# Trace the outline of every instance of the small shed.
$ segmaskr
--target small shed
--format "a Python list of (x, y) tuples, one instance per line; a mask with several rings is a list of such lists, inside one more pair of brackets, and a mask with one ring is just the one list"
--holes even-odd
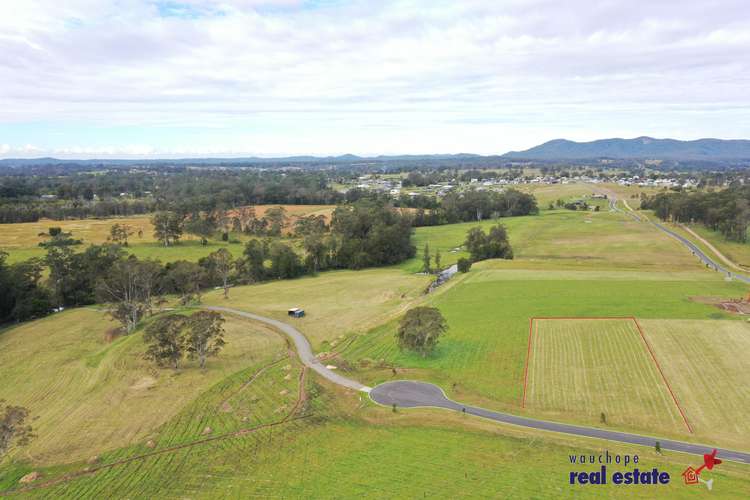
[(305, 312), (303, 309), (295, 307), (296, 308), (290, 308), (288, 311), (288, 316), (296, 318), (300, 318), (305, 316)]

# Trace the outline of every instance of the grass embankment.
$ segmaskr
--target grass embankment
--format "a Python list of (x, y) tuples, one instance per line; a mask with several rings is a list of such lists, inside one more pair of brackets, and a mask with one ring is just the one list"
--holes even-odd
[[(711, 230), (700, 224), (690, 224), (690, 229), (710, 243), (720, 252), (735, 264), (744, 268), (743, 272), (747, 274), (750, 267), (750, 244), (726, 240), (720, 232)], [(688, 235), (694, 242), (699, 243), (695, 238)], [(724, 264), (719, 260), (720, 263)]]
[(226, 346), (219, 357), (209, 359), (205, 370), (199, 369), (194, 361), (186, 361), (181, 370), (159, 369), (143, 358), (145, 350), (141, 331), (108, 342), (104, 335), (113, 325), (103, 312), (90, 309), (74, 309), (8, 329), (0, 333), (0, 399), (28, 408), (35, 419), (33, 426), (37, 436), (24, 451), (24, 458), (36, 463), (51, 464), (80, 460), (142, 439), (173, 416), (210, 386), (244, 368), (283, 350), (285, 345), (281, 337), (262, 325), (232, 316), (226, 316)]

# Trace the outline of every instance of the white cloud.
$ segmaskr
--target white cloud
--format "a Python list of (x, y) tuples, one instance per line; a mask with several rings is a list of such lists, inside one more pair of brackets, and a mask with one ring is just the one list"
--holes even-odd
[[(137, 0), (30, 0), (12, 3), (0, 18), (0, 141), (21, 144), (32, 140), (46, 151), (123, 152), (132, 150), (133, 137), (99, 137), (94, 145), (90, 136), (70, 139), (71, 129), (105, 127), (140, 128), (144, 154), (202, 142), (207, 151), (236, 151), (237, 147), (267, 154), (288, 152), (431, 152), (454, 151), (499, 152), (529, 146), (553, 137), (592, 138), (610, 135), (750, 136), (748, 58), (750, 51), (750, 14), (744, 2), (729, 0), (686, 5), (675, 0), (642, 2), (462, 1), (323, 2), (318, 8), (297, 0), (223, 0), (168, 2)], [(19, 124), (32, 131), (34, 123), (45, 123), (44, 137), (4, 137), (3, 132)]]

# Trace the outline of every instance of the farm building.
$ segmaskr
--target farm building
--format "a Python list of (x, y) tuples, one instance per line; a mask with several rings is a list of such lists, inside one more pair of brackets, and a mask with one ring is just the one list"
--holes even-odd
[(299, 318), (304, 317), (305, 313), (303, 309), (295, 307), (296, 308), (290, 308), (288, 311), (288, 316), (296, 318)]

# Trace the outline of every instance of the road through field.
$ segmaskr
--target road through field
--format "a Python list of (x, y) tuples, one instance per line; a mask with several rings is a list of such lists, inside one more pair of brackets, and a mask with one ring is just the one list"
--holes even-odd
[[(694, 243), (659, 223), (649, 220), (649, 222), (661, 231), (674, 238), (684, 245), (708, 267), (724, 274), (728, 277), (750, 284), (750, 277), (732, 272), (720, 265), (701, 250)], [(608, 197), (611, 210), (619, 212), (629, 216), (640, 222), (643, 220), (628, 206), (630, 210), (626, 212), (617, 207), (617, 199), (615, 193), (610, 190), (599, 188), (600, 191), (605, 191)], [(709, 243), (704, 241), (717, 255), (724, 259), (724, 256), (714, 249)]]
[[(715, 447), (634, 434), (533, 419), (460, 404), (447, 398), (440, 388), (432, 384), (413, 381), (395, 381), (382, 384), (371, 390), (370, 397), (377, 403), (389, 406), (395, 405), (408, 408), (427, 407), (444, 408), (505, 423), (542, 430), (632, 444), (654, 447), (657, 440), (663, 449), (699, 455), (710, 453)], [(717, 456), (723, 459), (750, 464), (750, 453), (717, 448), (718, 452)]]
[[(714, 447), (602, 429), (592, 428), (533, 419), (460, 404), (447, 398), (442, 389), (430, 383), (403, 380), (384, 383), (372, 388), (340, 375), (324, 366), (313, 353), (310, 344), (305, 336), (293, 326), (274, 319), (231, 308), (214, 306), (206, 309), (234, 314), (259, 321), (277, 328), (289, 337), (294, 343), (302, 363), (333, 383), (347, 388), (369, 393), (372, 400), (381, 405), (407, 408), (428, 407), (443, 408), (481, 417), (499, 422), (536, 429), (579, 436), (653, 447), (658, 440), (662, 449), (701, 455), (711, 452)], [(750, 453), (718, 448), (718, 458), (750, 464)]]
[(313, 353), (311, 345), (305, 336), (293, 326), (274, 319), (226, 307), (212, 306), (206, 307), (206, 309), (234, 314), (243, 317), (262, 322), (276, 328), (285, 334), (294, 342), (299, 358), (304, 365), (313, 370), (325, 378), (338, 385), (359, 391), (368, 392), (372, 389), (364, 385), (342, 376), (323, 365), (320, 361)]

